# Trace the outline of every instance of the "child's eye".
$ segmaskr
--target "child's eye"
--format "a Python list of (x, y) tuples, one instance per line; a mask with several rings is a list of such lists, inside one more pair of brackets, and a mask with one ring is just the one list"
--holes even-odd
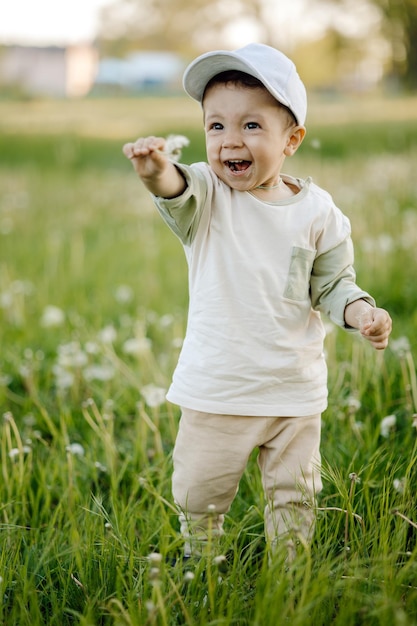
[(249, 129), (256, 129), (260, 127), (258, 123), (254, 122), (250, 122), (246, 124), (246, 127)]
[(223, 125), (220, 123), (215, 122), (210, 125), (210, 130), (221, 130), (223, 129)]

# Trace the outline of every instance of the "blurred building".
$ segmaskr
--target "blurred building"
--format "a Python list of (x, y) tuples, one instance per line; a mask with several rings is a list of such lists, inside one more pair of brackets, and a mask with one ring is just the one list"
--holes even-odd
[(50, 46), (46, 47), (12, 45), (0, 47), (0, 91), (6, 91), (38, 96), (67, 97), (80, 97), (85, 95), (91, 90), (97, 70), (98, 58), (97, 52), (92, 46), (80, 45), (65, 47)]
[(149, 91), (159, 89), (167, 90), (178, 88), (185, 65), (183, 60), (176, 54), (164, 51), (145, 51), (141, 52), (134, 52), (123, 59), (115, 58), (104, 58), (99, 62), (97, 74), (95, 80), (95, 88), (102, 91), (116, 89), (127, 92)]

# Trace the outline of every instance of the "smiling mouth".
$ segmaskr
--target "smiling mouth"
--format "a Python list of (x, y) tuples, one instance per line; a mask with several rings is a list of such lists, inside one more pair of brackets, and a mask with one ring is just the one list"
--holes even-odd
[(233, 172), (244, 172), (250, 167), (251, 163), (250, 161), (242, 160), (228, 160), (225, 162), (228, 168)]

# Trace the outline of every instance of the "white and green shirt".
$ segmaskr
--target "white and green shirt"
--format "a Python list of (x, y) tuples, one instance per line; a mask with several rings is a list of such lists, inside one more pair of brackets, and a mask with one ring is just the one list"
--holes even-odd
[(334, 204), (329, 194), (311, 182), (284, 176), (285, 180), (301, 190), (290, 198), (274, 203), (261, 201), (250, 193), (233, 190), (220, 180), (205, 162), (190, 166), (178, 165), (187, 182), (187, 188), (182, 195), (173, 199), (154, 198), (157, 207), (164, 219), (183, 244), (189, 268), (189, 308), (186, 334), (167, 399), (175, 404), (200, 411), (220, 414), (258, 416), (305, 416), (322, 412), (327, 406), (327, 370), (323, 350), (324, 330), (319, 312), (324, 313), (338, 325), (345, 328), (344, 311), (347, 304), (362, 298), (374, 305), (373, 299), (356, 285), (349, 221)]

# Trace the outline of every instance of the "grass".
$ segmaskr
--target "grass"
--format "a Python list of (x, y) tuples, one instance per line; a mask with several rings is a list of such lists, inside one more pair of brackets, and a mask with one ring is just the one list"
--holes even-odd
[(181, 247), (154, 211), (151, 203), (120, 153), (121, 143), (143, 130), (186, 133), (193, 141), (183, 156), (188, 161), (205, 158), (197, 116), (182, 100), (133, 101), (1, 104), (0, 173), (0, 402), (3, 419), (0, 438), (2, 480), (0, 484), (0, 623), (12, 626), (39, 625), (123, 626), (187, 624), (268, 626), (272, 624), (413, 625), (417, 614), (416, 507), (416, 422), (417, 404), (416, 357), (417, 295), (415, 288), (417, 215), (415, 178), (417, 121), (409, 100), (380, 108), (372, 122), (363, 101), (351, 115), (337, 103), (313, 103), (312, 124), (304, 147), (286, 169), (301, 176), (309, 175), (329, 190), (351, 220), (355, 240), (357, 278), (394, 317), (391, 347), (381, 356), (358, 338), (328, 325), (326, 348), (329, 370), (329, 407), (323, 418), (322, 448), (324, 489), (320, 499), (313, 545), (302, 545), (290, 568), (284, 568), (285, 545), (270, 564), (265, 551), (262, 524), (263, 497), (254, 453), (226, 521), (227, 535), (208, 557), (186, 569), (173, 561), (182, 551), (170, 493), (171, 455), (179, 410), (162, 401), (176, 360), (186, 324), (186, 268)]

